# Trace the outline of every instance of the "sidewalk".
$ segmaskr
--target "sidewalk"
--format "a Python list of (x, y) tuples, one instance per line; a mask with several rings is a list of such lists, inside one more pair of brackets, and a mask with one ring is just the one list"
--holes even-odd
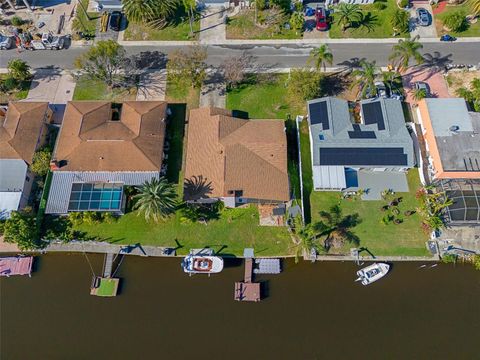
[(35, 72), (28, 95), (25, 101), (48, 101), (53, 108), (54, 112), (53, 120), (55, 124), (61, 124), (66, 103), (72, 99), (75, 87), (75, 83), (71, 75), (57, 68), (49, 68), (47, 69), (39, 69)]

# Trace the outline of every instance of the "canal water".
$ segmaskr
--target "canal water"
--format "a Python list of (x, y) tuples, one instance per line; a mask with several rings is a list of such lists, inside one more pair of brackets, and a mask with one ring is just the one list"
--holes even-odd
[[(354, 282), (357, 266), (349, 262), (296, 263), (287, 260), (283, 274), (263, 277), (267, 298), (259, 303), (240, 303), (233, 300), (234, 282), (243, 278), (242, 262), (233, 262), (220, 274), (211, 277), (197, 276), (190, 277), (182, 272), (178, 259), (128, 257), (123, 261), (117, 275), (122, 278), (121, 294), (115, 298), (98, 298), (88, 295), (92, 272), (84, 255), (56, 254), (37, 257), (35, 272), (32, 277), (9, 278), (0, 280), (1, 300), (1, 359), (243, 359), (343, 359), (349, 357), (365, 359), (415, 359), (440, 358), (471, 359), (479, 357), (480, 321), (480, 273), (468, 265), (440, 265), (436, 267), (419, 269), (419, 263), (395, 263), (390, 274), (379, 282), (366, 287)], [(95, 271), (100, 272), (103, 256), (88, 255)]]

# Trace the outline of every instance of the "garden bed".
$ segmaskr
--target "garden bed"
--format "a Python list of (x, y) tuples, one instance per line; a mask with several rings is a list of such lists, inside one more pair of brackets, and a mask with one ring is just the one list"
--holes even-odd
[[(16, 90), (11, 93), (0, 92), (0, 103), (7, 103), (10, 101), (16, 101), (26, 99), (31, 85), (31, 80), (27, 80), (20, 83), (19, 89)], [(7, 75), (8, 74), (0, 74), (0, 81), (2, 81)]]

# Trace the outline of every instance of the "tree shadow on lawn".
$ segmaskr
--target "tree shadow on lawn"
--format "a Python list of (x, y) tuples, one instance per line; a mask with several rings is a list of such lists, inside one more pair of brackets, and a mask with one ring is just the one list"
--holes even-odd
[(325, 76), (324, 80), (325, 96), (337, 96), (342, 93), (350, 87), (351, 81), (349, 77), (343, 72), (339, 73), (335, 73)]

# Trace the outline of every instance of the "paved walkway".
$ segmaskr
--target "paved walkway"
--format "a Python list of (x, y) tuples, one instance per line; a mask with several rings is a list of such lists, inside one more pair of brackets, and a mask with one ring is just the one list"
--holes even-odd
[(201, 44), (216, 44), (226, 41), (226, 28), (225, 24), (226, 14), (226, 10), (222, 7), (207, 7), (202, 15), (200, 22), (200, 29), (199, 40)]
[(66, 103), (72, 99), (75, 87), (75, 83), (71, 75), (57, 68), (50, 68), (46, 69), (38, 69), (35, 73), (26, 101), (46, 101), (50, 103), (54, 111), (54, 123), (59, 124), (61, 123)]
[(208, 76), (202, 87), (200, 95), (200, 107), (207, 106), (213, 106), (222, 108), (226, 108), (226, 85), (222, 75), (219, 71), (213, 70), (208, 72)]
[(154, 100), (161, 101), (165, 100), (167, 77), (166, 69), (155, 71), (147, 71), (141, 75), (139, 86), (137, 94), (136, 100), (140, 101), (145, 100)]

